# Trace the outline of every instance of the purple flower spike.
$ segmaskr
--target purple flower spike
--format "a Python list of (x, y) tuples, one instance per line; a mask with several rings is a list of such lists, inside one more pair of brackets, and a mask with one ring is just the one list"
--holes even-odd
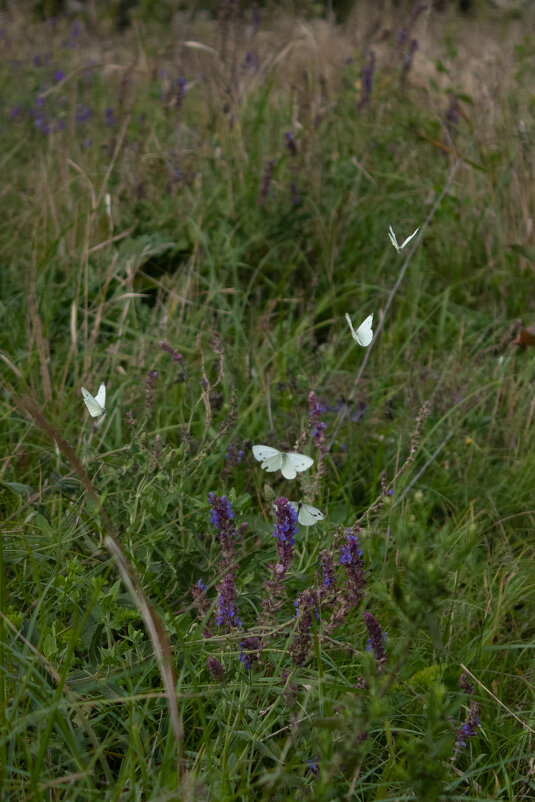
[(295, 157), (297, 154), (297, 147), (294, 134), (291, 132), (287, 132), (285, 135), (286, 144), (289, 152), (292, 157)]
[(112, 107), (107, 107), (105, 111), (105, 123), (107, 127), (114, 127), (115, 123), (114, 115), (114, 111)]
[(322, 584), (325, 589), (335, 586), (336, 579), (335, 577), (334, 562), (332, 557), (327, 550), (323, 550), (320, 555), (320, 560), (322, 571)]
[(63, 70), (59, 69), (54, 72), (53, 77), (56, 82), (62, 81), (65, 77), (65, 72), (64, 74)]
[(218, 532), (217, 536), (220, 543), (223, 563), (228, 566), (232, 561), (234, 553), (234, 541), (236, 537), (236, 529), (234, 521), (234, 514), (230, 503), (225, 496), (218, 496), (213, 493), (209, 493), (209, 499), (212, 509), (210, 521), (216, 528)]
[(369, 637), (367, 652), (372, 650), (376, 661), (377, 670), (381, 671), (383, 666), (386, 661), (386, 652), (384, 646), (385, 634), (376, 618), (370, 612), (364, 611), (363, 616)]
[(217, 626), (223, 627), (228, 630), (241, 626), (241, 621), (239, 617), (236, 602), (236, 595), (234, 573), (233, 571), (229, 571), (217, 587), (218, 593), (216, 622)]
[(213, 679), (219, 682), (223, 682), (226, 678), (226, 672), (223, 666), (220, 661), (210, 655), (207, 659), (207, 667), (209, 672)]
[(314, 588), (309, 588), (302, 593), (294, 603), (296, 610), (297, 623), (295, 636), (290, 648), (290, 655), (295, 665), (302, 665), (308, 653), (311, 643), (311, 637), (313, 622), (317, 617), (317, 608), (318, 604), (317, 593)]
[(274, 526), (273, 535), (277, 541), (276, 545), (279, 558), (279, 569), (282, 574), (286, 573), (293, 559), (293, 547), (298, 529), (297, 512), (285, 497), (280, 497), (275, 500), (274, 505), (276, 516), (276, 521)]
[(262, 207), (268, 194), (272, 178), (275, 162), (274, 160), (269, 160), (267, 164), (263, 174), (258, 195), (257, 202), (260, 207)]
[(89, 121), (91, 114), (90, 108), (82, 105), (79, 105), (76, 110), (75, 117), (76, 122), (84, 124)]
[(468, 739), (476, 735), (481, 725), (479, 704), (477, 702), (473, 701), (470, 706), (468, 714), (466, 719), (462, 726), (456, 731), (456, 742), (453, 756), (450, 761), (454, 762), (459, 752), (467, 746), (467, 739)]
[(374, 51), (368, 48), (367, 53), (367, 62), (362, 69), (361, 78), (362, 83), (361, 92), (361, 96), (357, 107), (358, 111), (369, 103), (372, 91), (373, 83), (373, 78), (375, 70), (376, 62)]
[(319, 764), (319, 757), (320, 756), (316, 755), (312, 758), (307, 760), (307, 771), (315, 776), (318, 776), (320, 772)]
[(255, 636), (245, 638), (240, 644), (240, 660), (244, 665), (247, 670), (251, 669), (252, 664), (259, 661), (262, 649), (262, 644), (260, 639)]

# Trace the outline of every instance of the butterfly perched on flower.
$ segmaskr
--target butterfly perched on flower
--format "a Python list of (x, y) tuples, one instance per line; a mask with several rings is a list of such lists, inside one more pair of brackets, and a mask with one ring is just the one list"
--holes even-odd
[(261, 463), (261, 467), (270, 473), (279, 470), (286, 479), (294, 479), (298, 473), (307, 470), (313, 464), (314, 460), (310, 457), (306, 455), (294, 452), (282, 452), (275, 448), (264, 445), (254, 445), (252, 448), (254, 457)]
[(315, 524), (326, 517), (320, 510), (310, 505), (303, 502), (297, 502), (289, 501), (289, 504), (294, 508), (297, 513), (298, 522), (304, 526), (308, 527)]

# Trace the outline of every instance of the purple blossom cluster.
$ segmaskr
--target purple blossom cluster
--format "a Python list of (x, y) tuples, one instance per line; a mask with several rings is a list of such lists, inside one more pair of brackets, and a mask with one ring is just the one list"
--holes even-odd
[(239, 448), (239, 445), (233, 441), (227, 446), (227, 450), (225, 455), (225, 459), (229, 465), (233, 466), (241, 463), (244, 455), (244, 450)]
[(318, 599), (317, 591), (313, 588), (308, 588), (301, 594), (295, 602), (296, 614), (297, 621), (296, 630), (289, 652), (292, 660), (295, 665), (303, 665), (309, 651), (313, 624), (317, 617)]
[[(454, 751), (451, 760), (454, 763), (459, 753), (467, 747), (468, 739), (476, 735), (481, 725), (479, 704), (475, 701), (472, 701), (466, 718), (463, 724), (456, 732), (456, 739)], [(459, 687), (468, 695), (474, 694), (474, 686), (469, 682), (467, 673), (462, 672), (459, 679)]]
[(312, 432), (315, 445), (319, 452), (318, 462), (322, 460), (327, 451), (325, 431), (327, 428), (327, 424), (320, 419), (324, 409), (319, 403), (315, 392), (312, 389), (309, 393), (309, 419), (312, 426)]
[(226, 678), (226, 673), (225, 669), (220, 661), (216, 658), (210, 655), (207, 659), (207, 667), (209, 672), (213, 679), (219, 682), (224, 682)]
[(175, 349), (171, 345), (165, 341), (160, 341), (159, 344), (160, 348), (170, 354), (175, 362), (182, 364), (183, 362), (183, 356)]
[(234, 514), (229, 500), (224, 496), (218, 496), (213, 493), (209, 493), (209, 499), (212, 509), (210, 521), (215, 527), (217, 531), (217, 537), (220, 544), (222, 556), (222, 562), (224, 566), (228, 566), (232, 562), (234, 555), (234, 543), (236, 536), (236, 529), (234, 519)]
[(154, 394), (158, 377), (158, 372), (153, 370), (149, 371), (145, 374), (145, 408), (148, 412), (153, 409), (154, 401)]
[(276, 540), (276, 544), (279, 560), (279, 565), (285, 574), (293, 559), (293, 548), (298, 529), (297, 511), (288, 501), (285, 497), (280, 497), (275, 500), (274, 505), (276, 519), (273, 531), (273, 535)]
[(268, 161), (263, 173), (258, 194), (257, 202), (260, 207), (263, 207), (270, 188), (273, 172), (275, 165), (275, 160)]
[(470, 706), (467, 717), (461, 728), (457, 730), (457, 737), (456, 744), (461, 748), (465, 748), (467, 745), (467, 739), (476, 735), (481, 725), (479, 705), (477, 702), (473, 701)]
[(346, 538), (340, 549), (340, 564), (344, 566), (347, 578), (347, 603), (349, 607), (354, 607), (358, 606), (363, 596), (366, 582), (366, 575), (363, 554), (355, 528), (351, 529), (349, 527), (346, 531)]
[(369, 612), (365, 611), (363, 615), (364, 620), (369, 637), (367, 647), (367, 651), (373, 651), (378, 672), (382, 671), (383, 666), (386, 661), (386, 652), (384, 647), (384, 643), (386, 635), (383, 631), (377, 619)]
[(258, 662), (260, 660), (262, 648), (262, 643), (259, 637), (255, 636), (250, 636), (243, 639), (240, 643), (240, 662), (243, 663), (246, 669), (250, 670), (253, 664)]
[(236, 627), (241, 627), (241, 621), (239, 617), (236, 601), (235, 578), (235, 571), (229, 570), (223, 578), (221, 582), (216, 586), (218, 592), (217, 603), (216, 622), (217, 626), (229, 630)]
[(371, 97), (373, 85), (373, 78), (376, 66), (376, 60), (374, 51), (368, 48), (366, 52), (367, 60), (361, 71), (361, 92), (360, 99), (357, 105), (357, 110), (360, 110), (366, 106), (369, 102)]
[(334, 561), (332, 555), (326, 550), (322, 550), (320, 557), (320, 562), (322, 574), (322, 585), (324, 589), (330, 589), (334, 588), (336, 581)]

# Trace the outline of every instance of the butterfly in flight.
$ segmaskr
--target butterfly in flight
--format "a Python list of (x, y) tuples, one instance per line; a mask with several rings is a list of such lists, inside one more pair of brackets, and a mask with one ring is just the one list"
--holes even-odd
[(373, 314), (369, 315), (355, 332), (350, 316), (346, 312), (345, 316), (351, 331), (353, 339), (362, 347), (366, 347), (370, 345), (373, 339), (372, 323), (373, 321)]
[(104, 382), (102, 382), (95, 397), (86, 388), (82, 387), (81, 388), (82, 397), (91, 417), (99, 417), (105, 413), (106, 388)]
[(394, 247), (400, 254), (405, 247), (419, 231), (419, 227), (408, 237), (405, 239), (401, 245), (398, 244), (396, 236), (391, 226), (390, 225), (388, 234), (391, 242)]

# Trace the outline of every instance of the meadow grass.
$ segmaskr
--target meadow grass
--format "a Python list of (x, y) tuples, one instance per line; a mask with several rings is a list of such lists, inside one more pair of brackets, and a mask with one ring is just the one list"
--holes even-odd
[[(475, 18), (361, 3), (343, 26), (277, 11), (259, 21), (251, 9), (238, 16), (224, 3), (219, 19), (181, 13), (168, 26), (141, 18), (119, 35), (107, 19), (29, 22), (28, 8), (15, 6), (2, 17), (2, 338), (2, 516), (0, 614), (0, 797), (4, 800), (357, 800), (534, 799), (533, 757), (534, 521), (533, 351), (513, 342), (533, 314), (534, 155), (533, 44), (524, 34), (533, 19), (483, 12)], [(262, 470), (250, 451), (254, 442), (310, 454), (316, 463), (292, 481)], [(304, 500), (326, 514), (325, 520), (290, 537), (295, 522), (283, 499)], [(107, 386), (106, 416), (90, 419), (80, 395), (82, 384), (95, 394), (102, 380)], [(374, 341), (367, 350), (353, 343), (344, 313), (357, 325), (374, 312)], [(388, 242), (389, 224), (401, 239), (422, 227), (401, 255)]]

